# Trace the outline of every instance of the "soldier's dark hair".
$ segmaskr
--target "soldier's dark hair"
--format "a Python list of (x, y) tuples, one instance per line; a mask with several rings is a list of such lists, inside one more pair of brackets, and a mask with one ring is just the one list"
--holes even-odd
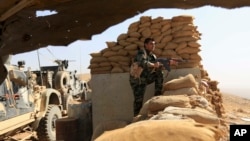
[(146, 44), (152, 41), (154, 41), (154, 39), (152, 38), (147, 38), (144, 40), (144, 44)]

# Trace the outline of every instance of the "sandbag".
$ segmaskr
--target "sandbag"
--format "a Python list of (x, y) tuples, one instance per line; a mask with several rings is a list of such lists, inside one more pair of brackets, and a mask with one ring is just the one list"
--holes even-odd
[(168, 113), (176, 115), (181, 115), (189, 117), (193, 119), (197, 122), (205, 124), (211, 124), (218, 125), (220, 124), (220, 120), (219, 119), (216, 115), (204, 110), (204, 111), (188, 108), (172, 107), (168, 107), (164, 109), (163, 113)]
[(148, 114), (148, 110), (149, 100), (145, 102), (139, 112), (139, 115), (147, 115)]
[(164, 91), (169, 90), (174, 90), (178, 89), (185, 88), (193, 87), (197, 89), (197, 86), (196, 81), (193, 75), (191, 74), (190, 74), (186, 75), (186, 76), (171, 80), (165, 83), (164, 84)]
[(123, 121), (116, 120), (114, 121), (108, 121), (98, 124), (96, 128), (94, 130), (91, 141), (93, 141), (102, 134), (106, 131), (108, 131), (116, 129), (125, 127), (127, 124), (127, 122)]
[(197, 89), (193, 87), (188, 87), (190, 88), (182, 88), (175, 90), (170, 90), (164, 91), (163, 95), (167, 95), (165, 96), (170, 95), (181, 95), (185, 94), (189, 96), (190, 95), (198, 95), (198, 93)]
[(112, 131), (108, 131), (103, 134), (94, 141), (149, 141), (195, 141), (193, 140), (200, 141), (216, 141), (220, 139), (222, 132), (221, 134), (220, 130), (212, 126), (183, 120), (145, 120), (147, 121), (142, 121), (131, 124), (123, 128), (117, 129)]
[(191, 107), (190, 102), (188, 96), (184, 95), (176, 95), (172, 96), (156, 96), (150, 99), (149, 102), (148, 106), (148, 110), (152, 112), (163, 110), (165, 108), (169, 106), (182, 107), (190, 108)]

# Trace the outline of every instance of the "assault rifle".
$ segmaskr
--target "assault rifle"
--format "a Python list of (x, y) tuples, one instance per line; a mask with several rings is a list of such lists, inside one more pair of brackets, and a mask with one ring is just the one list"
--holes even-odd
[(158, 63), (159, 61), (161, 65), (162, 64), (165, 69), (169, 71), (171, 70), (170, 65), (170, 60), (172, 60), (178, 62), (187, 62), (187, 60), (176, 58), (157, 58), (156, 60)]

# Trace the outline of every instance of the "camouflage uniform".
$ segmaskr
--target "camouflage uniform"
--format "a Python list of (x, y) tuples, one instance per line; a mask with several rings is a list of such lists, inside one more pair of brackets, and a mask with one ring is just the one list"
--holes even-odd
[(140, 78), (134, 78), (134, 77), (130, 75), (130, 84), (133, 90), (134, 98), (134, 115), (137, 115), (139, 112), (143, 104), (143, 100), (146, 88), (147, 85), (152, 83), (155, 82), (155, 96), (161, 94), (163, 85), (163, 73), (161, 69), (160, 68), (153, 70), (153, 68), (148, 67), (148, 62), (155, 63), (156, 61), (156, 56), (152, 53), (150, 53), (142, 49), (140, 49), (137, 54), (135, 58), (134, 57), (134, 62), (137, 62), (143, 69), (142, 74), (141, 72)]

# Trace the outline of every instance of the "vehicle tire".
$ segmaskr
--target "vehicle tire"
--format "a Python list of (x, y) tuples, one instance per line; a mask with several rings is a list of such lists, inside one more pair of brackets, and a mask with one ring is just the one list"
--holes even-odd
[(45, 117), (42, 118), (39, 124), (37, 131), (37, 135), (39, 140), (44, 141), (51, 141), (56, 140), (56, 120), (63, 117), (60, 110), (58, 106), (56, 105), (49, 105), (48, 108), (47, 113), (46, 111)]
[(60, 71), (56, 73), (55, 80), (55, 88), (62, 93), (67, 93), (68, 91), (68, 87), (70, 80), (70, 76), (68, 72), (62, 71)]

